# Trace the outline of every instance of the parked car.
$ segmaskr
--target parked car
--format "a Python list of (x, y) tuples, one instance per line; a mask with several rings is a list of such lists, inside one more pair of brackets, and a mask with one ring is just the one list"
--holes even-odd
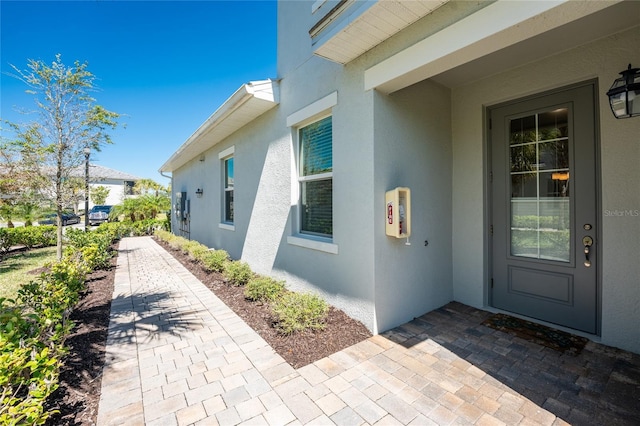
[(93, 206), (89, 213), (89, 223), (91, 226), (99, 224), (104, 222), (108, 222), (110, 219), (110, 214), (114, 206), (108, 205), (97, 205)]
[[(70, 212), (62, 212), (62, 225), (66, 226), (70, 224), (75, 224), (80, 223), (80, 216)], [(55, 213), (45, 215), (44, 219), (37, 221), (41, 225), (57, 225), (57, 214)]]

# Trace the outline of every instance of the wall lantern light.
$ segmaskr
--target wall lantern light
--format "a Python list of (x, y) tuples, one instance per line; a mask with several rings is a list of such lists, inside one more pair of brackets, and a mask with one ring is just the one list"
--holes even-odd
[(607, 93), (612, 111), (616, 118), (627, 118), (640, 115), (640, 68), (632, 68), (630, 63), (627, 70), (620, 72), (621, 77), (615, 80), (613, 84)]
[(196, 193), (197, 197), (200, 198), (203, 196), (203, 189), (199, 188), (198, 188), (195, 193)]

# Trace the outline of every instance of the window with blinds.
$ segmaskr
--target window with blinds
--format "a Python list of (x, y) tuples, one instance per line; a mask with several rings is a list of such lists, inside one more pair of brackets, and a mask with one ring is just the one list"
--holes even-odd
[(299, 129), (299, 178), (301, 199), (300, 204), (300, 232), (331, 237), (333, 232), (332, 225), (332, 119), (330, 116)]
[(225, 159), (224, 160), (224, 221), (233, 223), (234, 219), (234, 158), (230, 157)]

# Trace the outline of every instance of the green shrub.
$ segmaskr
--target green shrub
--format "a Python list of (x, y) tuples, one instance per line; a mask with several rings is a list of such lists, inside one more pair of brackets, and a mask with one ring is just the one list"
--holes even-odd
[(253, 277), (253, 273), (250, 267), (247, 263), (240, 261), (232, 261), (227, 264), (225, 270), (225, 276), (230, 280), (233, 285), (240, 286), (244, 285)]
[(209, 250), (203, 254), (199, 260), (205, 268), (211, 271), (220, 272), (224, 272), (229, 261), (227, 252), (223, 250)]
[(163, 221), (156, 219), (144, 219), (146, 220), (137, 221), (130, 224), (132, 229), (132, 234), (135, 236), (139, 236), (154, 235), (155, 230), (163, 228)]
[(117, 229), (112, 229), (108, 231), (98, 232), (86, 232), (81, 229), (70, 228), (66, 231), (65, 235), (68, 245), (72, 246), (79, 249), (93, 245), (97, 246), (98, 249), (102, 251), (108, 251), (112, 243), (116, 239)]
[(6, 254), (12, 246), (16, 245), (15, 242), (15, 235), (12, 231), (13, 228), (0, 228), (0, 255)]
[(46, 247), (51, 246), (55, 246), (57, 241), (57, 236), (56, 227), (52, 225), (46, 225), (44, 226), (33, 227), (33, 232), (35, 232), (38, 240), (38, 244)]
[(72, 256), (50, 266), (50, 272), (41, 274), (37, 279), (21, 287), (16, 301), (0, 298), (0, 425), (43, 424), (54, 411), (45, 411), (45, 401), (58, 388), (58, 378), (62, 357), (65, 353), (64, 342), (74, 323), (68, 318), (79, 299), (79, 293), (84, 287), (87, 268), (78, 256)]
[(199, 260), (201, 256), (209, 250), (209, 248), (197, 241), (193, 240), (189, 240), (182, 245), (182, 249), (184, 253), (189, 255), (195, 259)]
[(23, 316), (20, 309), (8, 307), (0, 300), (0, 315), (2, 319), (0, 327), (0, 400), (0, 424), (5, 425), (30, 424), (43, 424), (52, 412), (45, 412), (44, 407), (45, 400), (58, 388), (58, 378), (60, 363), (56, 353), (47, 347), (39, 340), (27, 335), (27, 331), (34, 328), (30, 326), (31, 321)]
[(324, 321), (329, 308), (328, 304), (322, 299), (316, 295), (291, 292), (286, 292), (280, 297), (276, 299), (272, 306), (273, 313), (275, 314), (277, 326), (279, 332), (286, 335), (306, 330), (315, 330), (324, 328)]
[(13, 228), (12, 231), (15, 235), (15, 242), (19, 245), (23, 245), (30, 249), (39, 244), (37, 232), (33, 231), (37, 228), (35, 227), (21, 227), (19, 228)]
[(110, 241), (116, 241), (126, 236), (131, 235), (131, 229), (130, 224), (123, 222), (104, 222), (91, 232), (99, 234), (106, 235)]
[(273, 301), (282, 294), (285, 288), (285, 281), (278, 281), (269, 277), (258, 276), (249, 280), (245, 287), (244, 294), (247, 299), (262, 302), (268, 302)]
[(172, 248), (177, 248), (176, 242), (177, 236), (168, 231), (162, 229), (158, 229), (154, 231), (154, 236), (160, 240), (166, 243)]
[(0, 255), (6, 253), (14, 246), (24, 246), (30, 249), (36, 246), (41, 246), (45, 247), (55, 245), (56, 243), (56, 227), (52, 225), (45, 226), (10, 228), (0, 228)]

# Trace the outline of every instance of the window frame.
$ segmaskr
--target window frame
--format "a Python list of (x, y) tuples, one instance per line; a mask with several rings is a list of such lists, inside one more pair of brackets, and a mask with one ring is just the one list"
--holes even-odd
[(135, 187), (136, 182), (132, 180), (123, 180), (123, 195), (126, 196), (130, 196), (135, 195), (134, 187)]
[[(297, 170), (297, 177), (299, 188), (298, 213), (298, 232), (303, 235), (309, 235), (329, 240), (333, 240), (333, 203), (331, 207), (332, 218), (331, 216), (331, 234), (327, 234), (303, 229), (303, 188), (304, 184), (312, 182), (331, 181), (332, 196), (333, 198), (333, 146), (331, 150), (331, 171), (327, 172), (305, 175), (303, 170), (305, 161), (304, 154), (302, 147), (303, 141), (301, 136), (303, 129), (331, 117), (332, 126), (333, 128), (333, 116), (330, 114), (324, 114), (317, 117), (296, 128), (297, 134), (297, 161), (298, 165)], [(331, 143), (333, 145), (333, 131), (332, 130)]]
[[(235, 146), (232, 146), (218, 153), (218, 158), (220, 162), (221, 172), (221, 182), (220, 186), (221, 190), (220, 219), (219, 228), (228, 230), (235, 231)], [(230, 191), (233, 195), (233, 208), (231, 221), (227, 219), (227, 195)], [(230, 188), (227, 184), (228, 182), (228, 169), (227, 167), (229, 159), (233, 161), (233, 182)]]
[[(287, 238), (288, 244), (338, 255), (338, 246), (335, 242), (335, 228), (331, 236), (321, 235), (301, 231), (302, 201), (301, 183), (330, 177), (332, 182), (332, 199), (333, 197), (333, 155), (335, 143), (333, 128), (335, 122), (332, 108), (337, 105), (338, 99), (337, 90), (288, 116), (286, 122), (291, 131), (292, 139), (292, 173), (291, 180), (292, 184), (291, 203), (292, 208), (291, 233)], [(332, 117), (332, 172), (324, 173), (304, 177), (301, 173), (302, 163), (300, 153), (300, 129), (330, 116)], [(332, 201), (332, 216), (335, 209)]]

